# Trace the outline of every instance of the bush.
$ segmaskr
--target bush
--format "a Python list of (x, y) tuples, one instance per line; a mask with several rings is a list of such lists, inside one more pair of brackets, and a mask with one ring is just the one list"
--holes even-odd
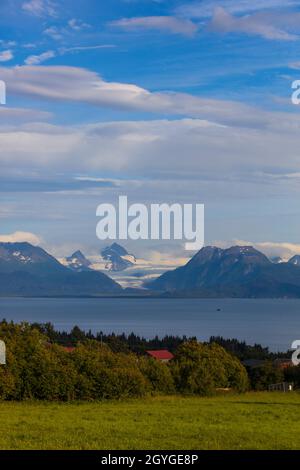
[(79, 345), (74, 352), (68, 352), (63, 348), (57, 345), (49, 344), (47, 337), (27, 324), (17, 325), (4, 323), (0, 327), (0, 336), (6, 342), (7, 350), (7, 365), (0, 367), (0, 398), (15, 400), (35, 399), (42, 400), (65, 400), (84, 399), (88, 400), (110, 398), (133, 397), (142, 396), (150, 389), (150, 385), (138, 366), (137, 357), (131, 354), (114, 353), (106, 346), (94, 341), (86, 341), (84, 345)]
[[(177, 392), (204, 395), (215, 393), (216, 389), (222, 387), (230, 387), (238, 391), (244, 391), (247, 387), (247, 376), (245, 370), (238, 360), (225, 351), (222, 347), (215, 344), (205, 345), (192, 341), (181, 344), (176, 353), (175, 359), (167, 365), (148, 357), (139, 357), (134, 353), (114, 352), (106, 345), (94, 340), (86, 339), (71, 352), (58, 345), (50, 343), (48, 338), (41, 330), (26, 323), (17, 325), (3, 321), (0, 325), (0, 338), (6, 342), (7, 350), (7, 364), (0, 367), (0, 400), (24, 400), (28, 399), (49, 400), (85, 400), (114, 399), (143, 396), (147, 393), (172, 393)], [(74, 329), (72, 334), (81, 337), (80, 331)]]
[(272, 384), (280, 383), (284, 381), (284, 372), (280, 369), (272, 364), (273, 363), (269, 361), (259, 367), (253, 368), (249, 370), (249, 376), (251, 384), (251, 388), (258, 391), (267, 390), (269, 385)]
[(144, 395), (147, 391), (147, 382), (138, 367), (137, 358), (131, 354), (114, 353), (105, 345), (101, 345), (95, 341), (90, 341), (85, 345), (81, 345), (71, 354), (78, 373), (77, 383), (76, 387), (78, 398), (87, 399), (122, 398), (140, 396)]
[(214, 343), (209, 345), (201, 344), (194, 340), (181, 344), (176, 352), (174, 361), (172, 361), (172, 368), (176, 389), (180, 392), (185, 394), (210, 395), (214, 394), (218, 388), (231, 388), (237, 391), (241, 392), (246, 390), (248, 386), (248, 380), (246, 370), (239, 361), (228, 353), (220, 346)]
[(139, 360), (139, 367), (144, 377), (148, 380), (151, 391), (154, 392), (169, 394), (175, 392), (174, 380), (169, 366), (154, 359), (149, 357), (141, 357)]
[(291, 366), (284, 369), (284, 380), (288, 382), (292, 382), (295, 386), (295, 387), (299, 388), (300, 386), (300, 365), (296, 366)]
[(0, 397), (3, 399), (13, 399), (17, 400), (30, 399), (65, 400), (73, 399), (75, 397), (74, 390), (76, 371), (67, 353), (61, 347), (54, 345), (49, 345), (46, 338), (36, 330), (25, 324), (20, 325), (6, 324), (0, 325), (0, 337), (5, 340), (7, 349), (7, 365), (0, 368)]

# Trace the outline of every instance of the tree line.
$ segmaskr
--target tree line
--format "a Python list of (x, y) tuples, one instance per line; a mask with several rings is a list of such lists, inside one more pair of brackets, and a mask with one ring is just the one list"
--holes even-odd
[[(91, 400), (114, 399), (144, 396), (148, 394), (180, 394), (211, 395), (220, 391), (231, 390), (235, 392), (244, 392), (249, 389), (260, 390), (268, 389), (269, 384), (288, 380), (300, 386), (300, 368), (295, 366), (283, 371), (273, 365), (274, 356), (267, 349), (258, 345), (250, 346), (236, 340), (226, 340), (220, 337), (211, 338), (208, 343), (200, 343), (194, 338), (166, 336), (162, 339), (156, 338), (148, 340), (135, 335), (110, 335), (86, 333), (75, 327), (69, 333), (56, 331), (51, 324), (17, 324), (3, 320), (0, 324), (0, 339), (5, 341), (7, 349), (7, 364), (0, 367), (0, 400), (24, 400), (28, 399), (49, 400)], [(161, 349), (167, 347), (174, 355), (174, 359), (168, 363), (162, 363), (145, 354), (146, 349)], [(240, 360), (251, 354), (265, 360), (261, 368), (245, 369)]]
[[(86, 332), (82, 330), (76, 325), (70, 332), (64, 331), (57, 331), (51, 323), (39, 324), (41, 323), (33, 323), (32, 326), (48, 337), (51, 341), (64, 346), (76, 346), (79, 342), (83, 342), (87, 340), (95, 340), (106, 344), (115, 352), (133, 352), (137, 354), (144, 354), (146, 350), (155, 349), (167, 349), (171, 352), (174, 353), (180, 344), (189, 341), (197, 341), (197, 337), (192, 337), (167, 335), (162, 338), (156, 336), (150, 340), (133, 333), (126, 335), (125, 333), (119, 334), (112, 333), (108, 335), (101, 331), (94, 334), (91, 330)], [(207, 344), (216, 343), (218, 344), (241, 360), (252, 359), (273, 360), (281, 357), (285, 357), (287, 353), (274, 353), (269, 351), (268, 347), (264, 347), (258, 344), (253, 345), (249, 345), (244, 341), (240, 341), (236, 339), (226, 339), (221, 336), (211, 336)]]
[(217, 389), (229, 388), (238, 392), (244, 392), (248, 387), (248, 379), (246, 371), (238, 359), (227, 352), (221, 346), (214, 343), (207, 345), (191, 340), (181, 342), (174, 352), (174, 359), (168, 363), (162, 363), (150, 357), (130, 351), (115, 351), (105, 342), (86, 337), (77, 339), (76, 347), (71, 351), (56, 342), (35, 326), (27, 323), (18, 324), (2, 321), (0, 325), (0, 339), (5, 341), (7, 350), (7, 364), (0, 366), (0, 400), (24, 400), (28, 399), (49, 400), (91, 400), (114, 399), (143, 396), (156, 393), (171, 394), (181, 393), (188, 394), (209, 395), (215, 393)]

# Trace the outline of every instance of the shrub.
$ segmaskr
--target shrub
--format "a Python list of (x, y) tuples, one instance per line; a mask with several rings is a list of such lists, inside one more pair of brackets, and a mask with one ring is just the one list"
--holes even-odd
[(228, 353), (220, 346), (214, 343), (209, 345), (201, 344), (194, 340), (181, 344), (176, 352), (174, 361), (172, 361), (172, 368), (175, 384), (178, 391), (186, 394), (209, 395), (214, 394), (217, 388), (232, 388), (238, 391), (244, 391), (247, 387), (248, 383), (246, 370), (239, 361)]
[(251, 388), (255, 390), (267, 390), (270, 384), (280, 383), (284, 381), (284, 372), (280, 369), (272, 364), (273, 363), (269, 361), (259, 367), (253, 368), (249, 370), (249, 376), (251, 384)]
[[(68, 352), (62, 347), (51, 343), (42, 330), (25, 323), (17, 325), (3, 321), (0, 325), (0, 338), (6, 342), (7, 350), (7, 364), (0, 367), (0, 399), (13, 400), (35, 399), (44, 400), (71, 400), (80, 399), (85, 400), (114, 399), (143, 396), (147, 393), (170, 393), (178, 392), (205, 395), (214, 393), (218, 387), (231, 387), (241, 392), (247, 388), (247, 378), (245, 370), (238, 360), (225, 351), (222, 347), (215, 344), (205, 345), (192, 341), (181, 344), (176, 353), (175, 359), (168, 364), (164, 364), (147, 357), (139, 357), (133, 353), (113, 352), (107, 345), (86, 338), (82, 344), (78, 343), (74, 351)], [(72, 334), (80, 340), (81, 334), (79, 330), (74, 329)]]
[(81, 345), (76, 349), (72, 355), (74, 363), (78, 372), (78, 376), (76, 388), (79, 399), (85, 399), (124, 398), (144, 395), (147, 390), (147, 382), (138, 367), (137, 358), (131, 354), (114, 353), (105, 345), (101, 345), (95, 341), (90, 341), (85, 345)]
[(150, 388), (152, 392), (156, 392), (168, 394), (175, 392), (174, 380), (169, 366), (154, 359), (149, 357), (141, 357), (139, 360), (139, 367), (144, 377), (148, 380)]
[(294, 384), (298, 389), (300, 385), (300, 365), (297, 366), (291, 366), (284, 369), (284, 379), (285, 381), (294, 383)]

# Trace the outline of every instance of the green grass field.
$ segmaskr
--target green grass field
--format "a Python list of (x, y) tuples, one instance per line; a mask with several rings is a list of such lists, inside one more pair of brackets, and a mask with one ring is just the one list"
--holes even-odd
[(160, 397), (117, 402), (60, 404), (62, 403), (2, 402), (0, 405), (0, 449), (9, 449), (160, 449), (300, 449), (300, 394), (294, 393), (283, 394), (279, 393), (249, 393), (238, 396), (222, 396), (211, 398)]

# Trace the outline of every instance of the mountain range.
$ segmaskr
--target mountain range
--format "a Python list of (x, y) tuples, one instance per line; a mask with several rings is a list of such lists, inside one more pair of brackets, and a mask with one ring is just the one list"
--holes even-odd
[(236, 246), (226, 249), (208, 246), (201, 249), (186, 265), (165, 273), (158, 278), (146, 285), (150, 289), (158, 292), (184, 296), (207, 297), (273, 298), (292, 297), (290, 298), (300, 297), (300, 270), (298, 265), (291, 260), (289, 262), (273, 263), (262, 253), (250, 246)]
[[(146, 289), (138, 290), (123, 289), (118, 283), (102, 272), (92, 269), (90, 261), (79, 251), (64, 259), (64, 265), (41, 248), (25, 243), (0, 243), (0, 296), (69, 296), (140, 295), (197, 297), (282, 298), (300, 298), (300, 256), (296, 255), (287, 262), (273, 262), (262, 253), (251, 246), (236, 246), (226, 249), (210, 246), (205, 247), (195, 254), (187, 264), (176, 269), (165, 273), (144, 285)], [(127, 251), (117, 244), (114, 244), (105, 251), (110, 258), (112, 251), (120, 256), (128, 256)], [(108, 257), (109, 262), (114, 262)]]
[(27, 242), (22, 243), (0, 243), (0, 296), (76, 296), (112, 294), (117, 294), (122, 291), (121, 286), (103, 273), (94, 271), (74, 271), (63, 265), (41, 248), (33, 246)]

